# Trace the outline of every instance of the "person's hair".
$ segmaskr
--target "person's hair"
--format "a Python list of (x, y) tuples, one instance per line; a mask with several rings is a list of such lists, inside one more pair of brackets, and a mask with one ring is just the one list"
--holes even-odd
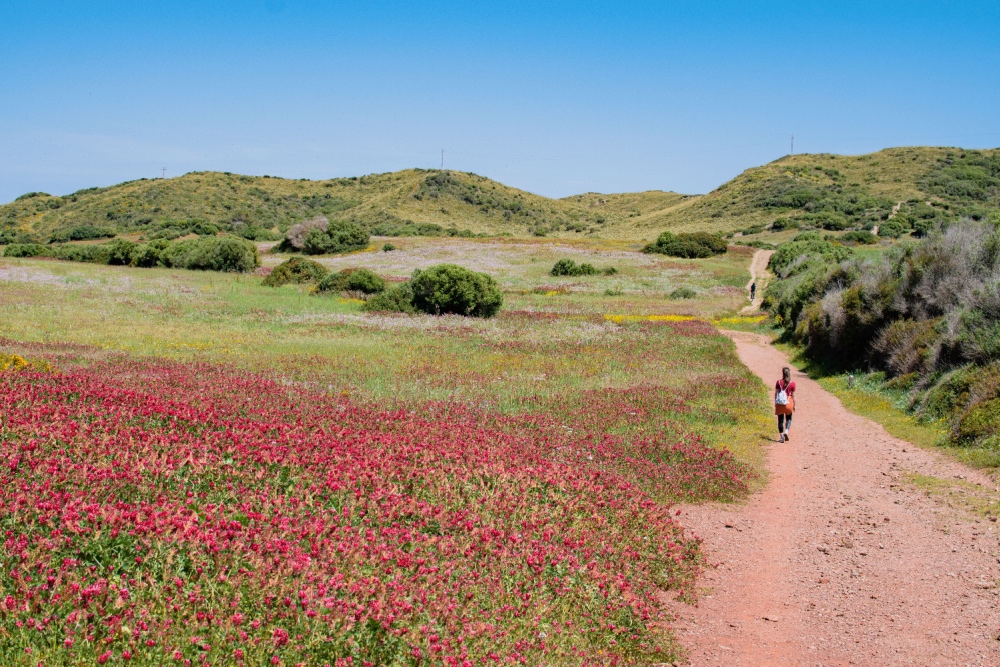
[(791, 378), (790, 367), (782, 367), (782, 375), (783, 381), (787, 383), (790, 382)]

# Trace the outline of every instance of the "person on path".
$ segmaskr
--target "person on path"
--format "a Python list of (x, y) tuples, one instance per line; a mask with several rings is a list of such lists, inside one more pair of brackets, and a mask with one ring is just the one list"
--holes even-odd
[(790, 367), (783, 367), (782, 372), (782, 378), (775, 383), (775, 413), (778, 423), (779, 443), (788, 441), (794, 408), (795, 383), (791, 379)]
[(755, 281), (751, 283), (750, 290), (750, 300), (752, 303), (755, 299), (756, 288), (756, 284)]

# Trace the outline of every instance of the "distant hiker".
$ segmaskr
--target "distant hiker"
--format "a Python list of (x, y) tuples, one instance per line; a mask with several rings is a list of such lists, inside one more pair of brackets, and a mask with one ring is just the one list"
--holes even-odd
[(795, 383), (791, 381), (790, 367), (783, 367), (782, 372), (782, 378), (775, 384), (775, 414), (778, 422), (779, 442), (785, 442), (789, 440), (789, 435), (794, 409), (794, 403)]
[(756, 285), (755, 281), (751, 283), (750, 290), (750, 299), (752, 303), (755, 299)]

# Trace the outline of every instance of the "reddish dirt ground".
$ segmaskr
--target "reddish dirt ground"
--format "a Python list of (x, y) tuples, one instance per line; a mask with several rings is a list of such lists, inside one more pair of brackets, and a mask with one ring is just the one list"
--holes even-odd
[[(751, 667), (861, 665), (1000, 666), (1000, 565), (999, 524), (964, 509), (954, 508), (903, 482), (905, 473), (918, 473), (980, 486), (985, 491), (996, 492), (996, 482), (989, 477), (888, 435), (880, 425), (848, 412), (835, 397), (795, 369), (796, 409), (790, 443), (777, 444), (776, 424), (769, 456), (769, 483), (742, 505), (703, 505), (683, 508), (682, 522), (703, 539), (708, 558), (716, 567), (706, 572), (704, 593), (697, 606), (671, 603), (678, 616), (675, 628), (693, 666)], [(745, 364), (771, 387), (788, 359), (759, 335), (731, 332)]]

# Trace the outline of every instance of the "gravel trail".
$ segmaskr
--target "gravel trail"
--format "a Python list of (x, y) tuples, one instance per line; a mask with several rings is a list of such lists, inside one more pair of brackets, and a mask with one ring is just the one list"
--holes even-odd
[[(795, 369), (796, 409), (790, 443), (778, 444), (774, 432), (769, 457), (769, 483), (743, 505), (705, 505), (684, 507), (681, 521), (703, 539), (709, 560), (717, 566), (705, 574), (706, 591), (696, 607), (673, 602), (680, 642), (689, 650), (691, 664), (758, 667), (857, 665), (1000, 666), (1000, 594), (997, 587), (1000, 576), (1000, 525), (963, 509), (953, 508), (906, 483), (905, 474), (917, 473), (955, 481), (995, 496), (996, 482), (989, 477), (893, 437), (877, 424), (847, 411), (836, 398)], [(745, 364), (771, 387), (788, 359), (759, 335), (729, 332)]]

